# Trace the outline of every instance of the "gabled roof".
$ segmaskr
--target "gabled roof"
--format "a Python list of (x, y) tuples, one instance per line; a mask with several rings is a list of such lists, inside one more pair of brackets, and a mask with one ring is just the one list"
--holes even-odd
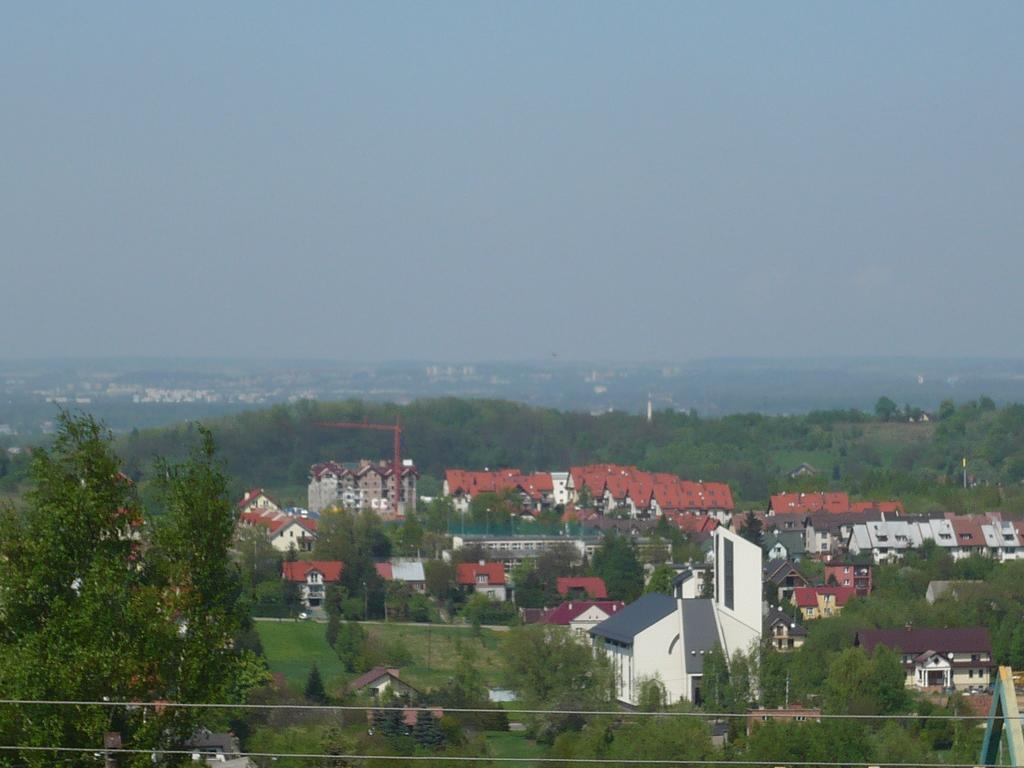
[(854, 643), (862, 647), (866, 652), (871, 653), (876, 645), (883, 645), (892, 649), (898, 649), (904, 653), (916, 655), (926, 651), (945, 653), (955, 652), (964, 653), (992, 653), (991, 644), (987, 630), (983, 628), (943, 628), (935, 629), (860, 630), (856, 633)]
[(305, 582), (310, 571), (317, 571), (322, 575), (325, 582), (338, 582), (344, 567), (343, 563), (339, 561), (297, 561), (295, 562), (284, 562), (282, 566), (283, 578), (289, 581), (298, 582)]
[(954, 530), (958, 547), (986, 547), (986, 540), (982, 527), (982, 523), (987, 522), (986, 518), (974, 515), (958, 515), (951, 513), (947, 513), (946, 518), (951, 523)]
[(399, 675), (399, 669), (380, 666), (373, 668), (351, 681), (347, 686), (350, 691), (357, 691), (384, 677), (390, 678), (412, 688), (408, 683), (402, 680)]
[(545, 612), (539, 619), (539, 623), (567, 626), (578, 617), (592, 608), (597, 608), (609, 617), (626, 607), (623, 601), (569, 601), (561, 604)]
[(456, 566), (456, 581), (458, 585), (468, 586), (477, 585), (477, 575), (486, 575), (488, 586), (505, 585), (505, 573), (504, 566), (500, 563), (461, 563)]
[(801, 493), (791, 492), (771, 495), (769, 508), (775, 513), (812, 513), (822, 511), (837, 513), (848, 512), (850, 508), (849, 495), (844, 492), (823, 492)]
[(765, 629), (769, 630), (780, 624), (786, 626), (789, 635), (795, 637), (808, 635), (805, 627), (783, 611), (776, 607), (771, 607), (764, 619), (764, 625)]
[(556, 586), (558, 594), (563, 596), (568, 595), (571, 590), (582, 590), (591, 598), (597, 600), (603, 599), (607, 597), (607, 589), (604, 580), (599, 577), (557, 577)]
[(904, 514), (904, 508), (901, 501), (894, 500), (888, 501), (867, 501), (851, 502), (850, 509), (851, 512), (861, 512), (869, 510), (877, 510), (882, 513), (900, 515)]
[(808, 582), (806, 578), (789, 560), (780, 558), (769, 560), (764, 569), (764, 573), (765, 579), (777, 585), (781, 584), (789, 575), (797, 575), (806, 585)]
[(623, 643), (632, 643), (634, 636), (676, 611), (676, 600), (670, 596), (658, 593), (648, 593), (619, 611), (608, 619), (591, 629), (590, 634)]
[(573, 487), (578, 491), (585, 485), (593, 496), (601, 497), (606, 491), (616, 500), (622, 501), (628, 498), (645, 510), (653, 498), (662, 512), (691, 510), (708, 511), (717, 509), (734, 510), (734, 503), (729, 486), (723, 483), (686, 481), (673, 474), (647, 472), (636, 467), (611, 464), (598, 464), (572, 467), (570, 471)]
[(806, 551), (804, 537), (802, 532), (794, 531), (775, 531), (764, 537), (762, 548), (766, 552), (770, 551), (778, 542), (784, 547), (789, 555), (803, 555)]
[(812, 587), (797, 587), (794, 591), (794, 596), (797, 606), (803, 608), (810, 608), (817, 607), (818, 603), (817, 597), (820, 595), (825, 596), (834, 596), (835, 604), (840, 607), (844, 606), (852, 597), (856, 596), (856, 587), (830, 586), (814, 586)]
[(686, 673), (693, 675), (702, 674), (704, 657), (719, 643), (718, 626), (713, 601), (709, 599), (688, 599), (681, 601), (683, 634), (684, 666)]

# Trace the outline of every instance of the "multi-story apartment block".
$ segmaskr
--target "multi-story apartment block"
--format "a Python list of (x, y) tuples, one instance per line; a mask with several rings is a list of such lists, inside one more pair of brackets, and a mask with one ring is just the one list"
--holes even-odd
[(315, 464), (311, 467), (308, 491), (308, 505), (311, 512), (318, 513), (332, 506), (340, 506), (351, 510), (371, 509), (386, 515), (391, 513), (397, 485), (398, 501), (398, 515), (403, 516), (408, 512), (414, 512), (416, 505), (416, 483), (419, 475), (412, 461), (404, 461), (399, 473), (402, 482), (397, 484), (392, 462), (383, 461), (373, 462), (364, 459), (356, 463), (345, 463), (330, 461)]

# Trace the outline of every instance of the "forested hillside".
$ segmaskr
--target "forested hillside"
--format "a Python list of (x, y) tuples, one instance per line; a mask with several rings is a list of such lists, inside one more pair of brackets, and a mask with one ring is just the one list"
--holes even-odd
[[(1018, 508), (1016, 489), (1024, 475), (1024, 405), (998, 408), (986, 398), (957, 406), (946, 402), (930, 422), (909, 422), (907, 413), (882, 398), (878, 414), (834, 410), (798, 416), (735, 415), (713, 419), (675, 412), (655, 412), (653, 421), (623, 413), (592, 415), (543, 409), (503, 401), (447, 399), (420, 400), (403, 407), (351, 401), (328, 403), (306, 401), (223, 418), (209, 423), (237, 487), (260, 485), (300, 501), (310, 464), (326, 459), (350, 460), (390, 456), (389, 433), (329, 430), (316, 423), (334, 420), (393, 423), (399, 415), (403, 426), (403, 456), (414, 459), (423, 474), (421, 494), (436, 493), (445, 467), (518, 467), (524, 470), (564, 469), (573, 464), (603, 462), (634, 464), (646, 469), (673, 472), (688, 478), (727, 481), (742, 504), (761, 505), (771, 492), (785, 488), (841, 488), (865, 497), (902, 497), (913, 510), (940, 507), (955, 509)], [(176, 456), (192, 426), (133, 432), (118, 445), (132, 473), (144, 480), (153, 455)], [(803, 461), (818, 471), (813, 477), (792, 481), (787, 474)], [(966, 456), (973, 489), (961, 491), (961, 457)]]

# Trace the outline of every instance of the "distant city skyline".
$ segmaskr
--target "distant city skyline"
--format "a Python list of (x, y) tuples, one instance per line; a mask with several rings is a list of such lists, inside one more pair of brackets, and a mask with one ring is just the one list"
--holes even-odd
[(228, 3), (215, 4), (49, 6), (30, 3), (8, 9), (0, 29), (0, 318), (2, 359), (121, 357), (436, 362), (540, 361), (681, 362), (710, 358), (929, 357), (1023, 358), (1024, 282), (1024, 51), (1019, 44), (1024, 6), (1014, 3), (717, 4), (713, 3), (315, 4)]

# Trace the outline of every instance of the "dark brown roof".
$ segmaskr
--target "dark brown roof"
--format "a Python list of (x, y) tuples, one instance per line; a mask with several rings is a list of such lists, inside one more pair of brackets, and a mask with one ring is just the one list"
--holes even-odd
[(356, 691), (375, 681), (384, 676), (387, 676), (406, 685), (409, 684), (401, 680), (398, 669), (379, 666), (370, 670), (351, 681), (348, 685), (349, 690)]
[(943, 653), (955, 652), (966, 653), (991, 653), (991, 643), (987, 630), (983, 628), (946, 628), (942, 629), (915, 629), (863, 630), (857, 631), (854, 643), (870, 654), (878, 644), (910, 654), (918, 654), (928, 651)]

